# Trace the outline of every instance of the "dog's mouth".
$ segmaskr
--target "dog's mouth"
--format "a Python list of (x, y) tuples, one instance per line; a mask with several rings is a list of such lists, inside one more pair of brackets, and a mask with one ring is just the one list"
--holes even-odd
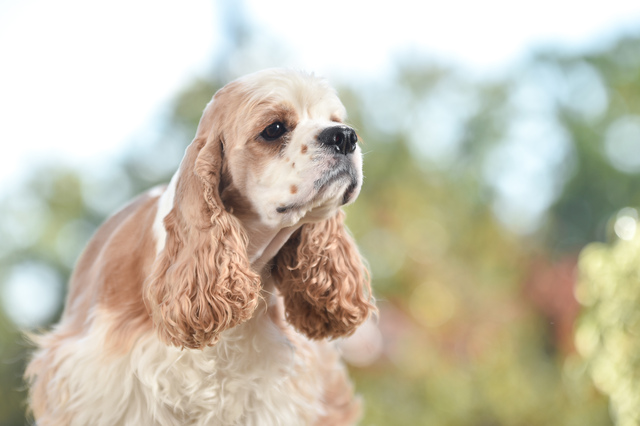
[(357, 183), (357, 177), (354, 169), (351, 165), (340, 162), (335, 168), (331, 169), (328, 173), (324, 174), (321, 178), (314, 181), (314, 187), (316, 194), (320, 194), (334, 183), (340, 180), (347, 178), (351, 181)]
[[(337, 167), (332, 169), (314, 182), (313, 187), (314, 188), (313, 195), (310, 199), (303, 202), (297, 202), (277, 207), (276, 212), (282, 214), (306, 208), (320, 201), (324, 201), (331, 199), (339, 198), (339, 205), (344, 205), (351, 201), (358, 186), (358, 176), (353, 166), (342, 163)], [(330, 194), (331, 190), (337, 186), (343, 186), (347, 185), (344, 190), (336, 194)]]

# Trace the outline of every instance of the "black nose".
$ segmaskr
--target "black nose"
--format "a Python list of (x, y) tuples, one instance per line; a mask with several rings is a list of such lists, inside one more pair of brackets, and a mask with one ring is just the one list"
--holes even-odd
[(346, 126), (336, 126), (324, 129), (319, 135), (318, 138), (319, 142), (326, 146), (328, 146), (345, 155), (352, 153), (356, 148), (356, 144), (358, 139), (354, 130)]

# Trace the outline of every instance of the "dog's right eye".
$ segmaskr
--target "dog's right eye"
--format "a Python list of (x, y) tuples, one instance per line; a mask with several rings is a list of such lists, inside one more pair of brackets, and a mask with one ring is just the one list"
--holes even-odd
[(265, 128), (260, 135), (263, 138), (268, 141), (273, 141), (281, 137), (287, 130), (285, 126), (282, 122), (274, 122)]

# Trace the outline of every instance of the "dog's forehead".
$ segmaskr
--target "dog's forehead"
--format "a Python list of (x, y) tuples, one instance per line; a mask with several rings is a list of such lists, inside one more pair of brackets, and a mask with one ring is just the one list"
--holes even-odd
[(313, 118), (335, 116), (341, 119), (345, 119), (346, 111), (335, 91), (326, 80), (313, 75), (295, 71), (276, 69), (278, 70), (268, 70), (248, 75), (239, 81), (246, 89), (250, 99), (248, 103), (260, 103), (268, 100), (273, 103), (291, 106), (301, 115)]

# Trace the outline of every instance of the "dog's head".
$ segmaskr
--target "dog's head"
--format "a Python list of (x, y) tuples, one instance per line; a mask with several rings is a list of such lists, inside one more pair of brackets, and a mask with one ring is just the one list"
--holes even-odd
[(216, 342), (220, 332), (248, 319), (256, 306), (261, 281), (247, 258), (248, 237), (241, 223), (248, 220), (257, 220), (268, 229), (279, 229), (303, 224), (272, 261), (273, 273), (284, 296), (289, 323), (312, 338), (334, 337), (349, 334), (366, 318), (371, 308), (368, 275), (353, 241), (344, 227), (340, 207), (356, 199), (362, 184), (362, 156), (356, 132), (344, 123), (345, 109), (334, 91), (325, 81), (306, 74), (282, 70), (267, 70), (241, 78), (220, 89), (206, 108), (193, 141), (183, 159), (176, 184), (173, 208), (163, 221), (167, 235), (165, 245), (145, 286), (145, 299), (161, 337), (169, 343), (196, 349)]
[(281, 70), (268, 70), (247, 76), (228, 85), (218, 92), (205, 112), (215, 125), (206, 120), (203, 132), (210, 132), (210, 143), (221, 143), (223, 151), (223, 200), (233, 208), (234, 203), (242, 204), (229, 193), (244, 198), (265, 224), (275, 227), (297, 224), (299, 220), (314, 221), (332, 216), (339, 206), (353, 201), (358, 195), (362, 182), (362, 157), (355, 130), (343, 123), (346, 113), (334, 90), (323, 80), (304, 74)]

